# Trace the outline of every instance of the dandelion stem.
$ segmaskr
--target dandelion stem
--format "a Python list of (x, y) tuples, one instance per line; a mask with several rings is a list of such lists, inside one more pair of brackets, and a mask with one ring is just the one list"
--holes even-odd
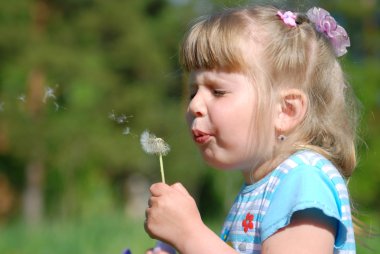
[(159, 155), (160, 167), (162, 182), (165, 183), (165, 179), (164, 170), (163, 163), (162, 154), (160, 153)]

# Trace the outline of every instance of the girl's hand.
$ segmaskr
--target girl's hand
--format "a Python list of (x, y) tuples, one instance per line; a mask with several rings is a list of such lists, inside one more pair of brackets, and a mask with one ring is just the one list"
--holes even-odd
[(146, 210), (145, 230), (151, 237), (166, 242), (179, 249), (180, 245), (197, 233), (197, 230), (204, 227), (198, 209), (194, 200), (183, 186), (179, 183), (170, 186), (162, 183), (155, 183), (150, 188), (151, 196), (148, 202), (148, 207)]

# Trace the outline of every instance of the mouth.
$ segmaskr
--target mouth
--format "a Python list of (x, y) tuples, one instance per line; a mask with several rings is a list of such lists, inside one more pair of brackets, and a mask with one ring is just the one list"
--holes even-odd
[(193, 136), (193, 140), (197, 143), (199, 144), (203, 144), (207, 143), (210, 139), (211, 138), (211, 134), (206, 133), (199, 130), (193, 129), (192, 132)]

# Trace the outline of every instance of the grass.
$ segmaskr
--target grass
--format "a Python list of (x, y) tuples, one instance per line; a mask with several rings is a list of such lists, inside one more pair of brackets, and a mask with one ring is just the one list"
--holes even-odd
[(361, 219), (364, 223), (364, 228), (367, 232), (372, 235), (368, 236), (368, 235), (357, 236), (357, 253), (360, 254), (376, 254), (380, 252), (380, 214), (376, 211), (374, 212), (363, 213), (366, 215), (364, 217), (363, 215)]
[[(138, 254), (145, 253), (145, 250), (154, 246), (155, 242), (145, 232), (143, 226), (143, 219), (131, 219), (120, 213), (108, 213), (110, 214), (88, 216), (83, 219), (75, 219), (63, 221), (56, 220), (44, 223), (38, 227), (32, 229), (19, 222), (0, 227), (0, 253), (3, 254), (61, 254), (65, 253), (96, 254), (121, 254), (126, 248), (130, 248), (133, 254)], [(373, 237), (371, 238), (364, 238), (364, 241), (369, 247), (358, 244), (357, 254), (376, 254), (380, 249), (380, 244), (379, 237)], [(218, 231), (221, 226), (222, 221), (210, 220), (211, 227), (214, 231)], [(379, 227), (379, 220), (373, 220), (372, 225), (377, 232)]]
[(20, 223), (13, 224), (0, 228), (0, 253), (5, 254), (30, 254), (28, 253), (49, 254), (77, 253), (84, 254), (121, 254), (125, 248), (130, 248), (133, 254), (145, 253), (145, 250), (153, 246), (155, 242), (145, 232), (143, 226), (143, 220), (139, 219), (129, 219), (122, 215), (117, 213), (104, 216), (96, 216), (79, 220), (46, 222), (37, 228), (31, 229)]

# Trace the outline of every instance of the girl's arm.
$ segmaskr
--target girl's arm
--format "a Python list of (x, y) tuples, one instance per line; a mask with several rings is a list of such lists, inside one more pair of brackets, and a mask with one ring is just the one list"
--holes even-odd
[(234, 250), (224, 242), (204, 224), (201, 218), (197, 207), (194, 200), (182, 185), (178, 183), (171, 186), (162, 183), (152, 184), (150, 189), (151, 193), (151, 197), (149, 200), (149, 206), (146, 210), (146, 217), (145, 228), (148, 234), (153, 238), (164, 241), (172, 245), (182, 254), (208, 254), (212, 253), (237, 254)]
[(326, 217), (310, 216), (301, 212), (302, 213), (295, 213), (292, 217), (290, 224), (284, 228), (278, 231), (263, 242), (262, 249), (262, 254), (280, 254), (284, 253), (301, 254), (322, 254), (333, 253), (336, 229), (335, 221)]

